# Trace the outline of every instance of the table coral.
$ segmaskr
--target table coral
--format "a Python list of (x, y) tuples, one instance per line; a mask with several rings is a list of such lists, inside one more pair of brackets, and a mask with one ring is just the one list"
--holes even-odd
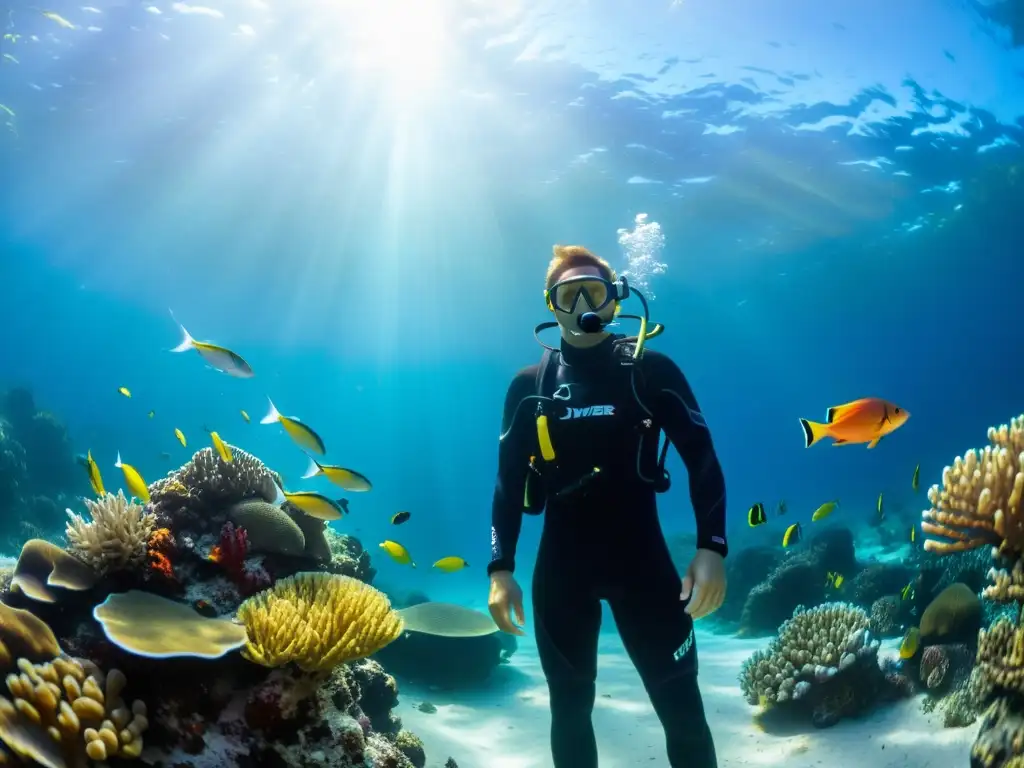
[(117, 496), (109, 493), (97, 500), (83, 499), (91, 520), (69, 510), (65, 534), (70, 552), (101, 574), (140, 567), (146, 561), (148, 540), (153, 531), (156, 518), (154, 514), (145, 512), (144, 506), (130, 502), (119, 489)]
[(137, 590), (112, 594), (93, 609), (93, 617), (100, 623), (109, 641), (132, 654), (152, 658), (190, 657), (210, 659), (219, 658), (242, 646), (246, 641), (245, 629), (229, 620), (202, 616), (189, 606), (157, 595)]
[(57, 601), (59, 594), (50, 588), (78, 591), (88, 590), (94, 586), (99, 575), (90, 567), (60, 547), (44, 539), (31, 539), (25, 542), (20, 553), (11, 582), (12, 590), (21, 592), (31, 599), (41, 602), (52, 603)]
[(280, 666), (293, 661), (306, 670), (329, 669), (341, 663), (368, 656), (397, 638), (403, 630), (402, 620), (383, 593), (351, 577), (306, 571), (278, 581), (273, 587), (246, 600), (239, 608), (238, 618), (245, 625), (249, 639), (242, 654), (250, 660), (268, 667)]

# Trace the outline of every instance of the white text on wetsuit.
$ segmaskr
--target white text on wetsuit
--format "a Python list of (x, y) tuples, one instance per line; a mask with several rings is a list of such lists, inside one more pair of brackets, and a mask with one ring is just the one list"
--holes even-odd
[(562, 420), (602, 416), (613, 416), (616, 408), (612, 405), (595, 405), (579, 408), (571, 408), (567, 407), (565, 414), (559, 418)]

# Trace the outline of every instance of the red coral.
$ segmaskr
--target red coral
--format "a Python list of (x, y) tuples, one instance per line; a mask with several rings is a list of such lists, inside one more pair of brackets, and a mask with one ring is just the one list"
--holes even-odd
[(218, 544), (212, 548), (208, 559), (221, 565), (232, 581), (243, 595), (252, 594), (269, 585), (270, 577), (262, 567), (248, 567), (246, 561), (249, 551), (248, 537), (244, 528), (235, 526), (229, 521), (222, 527)]
[(149, 568), (154, 573), (164, 578), (172, 581), (176, 580), (173, 569), (173, 564), (170, 556), (175, 550), (175, 543), (173, 535), (168, 528), (161, 528), (153, 531), (147, 542), (147, 552)]
[(176, 580), (173, 569), (173, 565), (169, 557), (161, 552), (154, 551), (150, 551), (148, 556), (149, 560), (149, 566), (152, 572), (156, 573), (165, 578), (171, 580)]

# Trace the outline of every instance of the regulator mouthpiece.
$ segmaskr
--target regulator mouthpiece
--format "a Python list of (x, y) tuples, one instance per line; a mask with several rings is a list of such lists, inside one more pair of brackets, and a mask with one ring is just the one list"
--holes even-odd
[(603, 330), (604, 323), (601, 317), (596, 312), (587, 312), (580, 315), (577, 320), (577, 324), (584, 333), (597, 333)]

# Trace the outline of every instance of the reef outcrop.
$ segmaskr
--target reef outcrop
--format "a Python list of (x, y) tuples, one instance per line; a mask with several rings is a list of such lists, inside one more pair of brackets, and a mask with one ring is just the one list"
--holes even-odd
[(744, 663), (739, 678), (741, 690), (750, 705), (758, 705), (765, 711), (783, 709), (806, 716), (816, 727), (827, 727), (846, 717), (853, 716), (881, 701), (888, 700), (907, 694), (909, 689), (881, 666), (878, 657), (879, 642), (869, 631), (869, 616), (862, 609), (847, 603), (827, 603), (808, 610), (800, 608), (778, 628), (778, 634), (765, 649), (757, 651)]
[(1021, 623), (1021, 605), (1024, 600), (1024, 514), (1021, 509), (1024, 492), (1024, 414), (1003, 425), (988, 428), (988, 445), (979, 450), (969, 450), (944, 469), (941, 484), (933, 485), (927, 494), (932, 507), (923, 513), (922, 530), (931, 537), (925, 543), (925, 550), (942, 555), (968, 552), (984, 548), (991, 549), (994, 565), (989, 572), (991, 584), (983, 592), (983, 598), (1008, 607), (1007, 613), (978, 634), (976, 668), (960, 689), (965, 709), (972, 703), (985, 708), (982, 724), (972, 749), (972, 766), (979, 768), (1014, 768), (1024, 763), (1024, 627)]
[(7, 674), (7, 697), (0, 697), (0, 755), (55, 768), (83, 768), (112, 758), (186, 768), (229, 765), (350, 768), (407, 768), (426, 765), (423, 746), (393, 712), (398, 700), (398, 684), (371, 655), (397, 640), (405, 624), (386, 596), (370, 584), (374, 571), (359, 541), (328, 531), (323, 523), (290, 506), (269, 503), (277, 476), (253, 455), (231, 445), (231, 462), (207, 448), (196, 453), (186, 465), (149, 486), (149, 503), (140, 504), (120, 493), (87, 500), (84, 513), (70, 512), (66, 522), (66, 549), (40, 537), (26, 542), (0, 603), (0, 665)]

